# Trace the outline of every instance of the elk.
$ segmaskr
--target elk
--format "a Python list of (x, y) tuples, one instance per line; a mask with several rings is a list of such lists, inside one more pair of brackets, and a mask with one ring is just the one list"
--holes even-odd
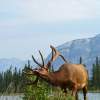
[[(72, 90), (72, 95), (76, 97), (77, 100), (77, 94), (80, 89), (82, 89), (83, 90), (84, 100), (86, 100), (87, 89), (88, 81), (88, 75), (87, 71), (83, 65), (81, 64), (72, 64), (67, 62), (65, 58), (61, 55), (59, 51), (55, 50), (57, 49), (52, 46), (49, 47), (52, 49), (52, 56), (50, 60), (49, 60), (47, 64), (44, 64), (44, 60), (41, 52), (39, 51), (42, 61), (43, 64), (41, 64), (35, 60), (37, 59), (34, 58), (34, 56), (32, 56), (33, 61), (39, 66), (39, 68), (31, 69), (32, 73), (32, 74), (37, 76), (36, 80), (32, 83), (34, 83), (38, 82), (38, 78), (40, 78), (49, 83), (53, 85), (53, 86), (57, 86), (61, 88), (66, 94), (67, 90), (65, 89), (69, 88), (68, 89)], [(59, 55), (65, 62), (64, 64), (60, 66), (60, 67), (57, 71), (51, 72), (49, 70), (50, 67), (52, 62), (56, 60)]]

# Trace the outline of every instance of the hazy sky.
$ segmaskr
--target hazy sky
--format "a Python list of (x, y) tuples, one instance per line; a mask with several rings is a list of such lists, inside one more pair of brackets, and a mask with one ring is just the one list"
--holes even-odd
[(37, 51), (40, 49), (43, 53), (46, 58), (47, 55), (50, 51), (49, 45), (51, 44), (55, 46), (57, 46), (71, 40), (80, 38), (91, 37), (98, 33), (100, 33), (100, 0), (0, 0), (0, 58), (12, 58), (14, 57), (22, 59), (27, 59), (31, 57), (31, 53), (32, 54), (38, 55)]

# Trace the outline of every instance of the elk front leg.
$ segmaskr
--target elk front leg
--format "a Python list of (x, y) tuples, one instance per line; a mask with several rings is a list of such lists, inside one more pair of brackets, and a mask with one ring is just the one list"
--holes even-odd
[(67, 91), (66, 87), (61, 87), (62, 90), (65, 95), (66, 97), (67, 95)]
[(75, 98), (75, 100), (78, 100), (78, 95), (77, 86), (74, 86), (72, 89), (72, 96), (76, 97)]

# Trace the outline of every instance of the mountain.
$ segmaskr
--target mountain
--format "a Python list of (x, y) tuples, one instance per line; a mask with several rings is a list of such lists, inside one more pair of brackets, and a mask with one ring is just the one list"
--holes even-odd
[[(12, 71), (15, 67), (18, 69), (23, 69), (26, 63), (27, 64), (28, 64), (28, 60), (21, 60), (16, 58), (6, 59), (8, 58), (4, 58), (0, 59), (0, 72), (3, 72), (11, 67), (12, 67)], [(36, 64), (31, 60), (30, 59), (30, 64), (34, 69), (36, 66)]]
[(8, 70), (6, 69), (10, 68), (11, 65), (13, 68), (16, 67), (19, 69), (19, 68), (23, 68), (24, 66), (27, 62), (28, 61), (23, 61), (15, 58), (9, 59), (8, 59), (2, 58), (4, 59), (0, 59), (0, 72), (3, 71)]
[[(95, 36), (95, 37), (84, 39), (79, 39), (68, 42), (65, 43), (57, 47), (57, 48), (62, 54), (66, 59), (68, 62), (75, 63), (79, 63), (79, 60), (81, 56), (83, 60), (83, 62), (86, 66), (88, 70), (90, 75), (91, 75), (92, 65), (94, 62), (95, 64), (95, 60), (96, 56), (100, 57), (100, 34), (98, 35)], [(7, 59), (3, 58), (5, 59), (0, 59), (0, 71), (4, 71), (8, 69), (8, 67), (9, 69), (11, 65), (18, 68), (18, 69), (21, 68), (21, 69), (23, 68), (26, 63), (27, 65), (27, 61), (20, 60), (15, 58), (9, 59)], [(60, 65), (64, 63), (62, 59), (59, 57), (53, 64), (55, 70), (57, 70), (58, 69)], [(50, 53), (46, 59), (46, 63), (48, 60), (48, 58), (49, 60), (51, 56), (50, 56), (51, 54)], [(32, 60), (31, 65), (34, 65)]]
[[(79, 60), (81, 56), (83, 60), (83, 62), (86, 66), (88, 70), (90, 75), (91, 75), (92, 65), (94, 62), (95, 64), (95, 60), (96, 56), (100, 57), (100, 34), (98, 35), (95, 36), (95, 37), (84, 39), (79, 39), (68, 42), (61, 45), (57, 47), (57, 48), (66, 59), (67, 60), (72, 63), (79, 63)], [(64, 63), (62, 59), (61, 61), (61, 58), (58, 58), (53, 64), (55, 70), (58, 69), (60, 65)], [(50, 59), (50, 57), (51, 53), (47, 58), (46, 61), (49, 59)]]

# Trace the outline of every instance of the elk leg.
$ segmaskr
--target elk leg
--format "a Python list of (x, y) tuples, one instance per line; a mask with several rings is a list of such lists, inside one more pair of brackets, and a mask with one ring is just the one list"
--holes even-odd
[(67, 91), (65, 87), (64, 89), (64, 93), (67, 93)]
[(84, 100), (86, 100), (87, 88), (87, 87), (86, 85), (83, 89)]
[(75, 85), (72, 89), (72, 96), (74, 96), (76, 100), (78, 100), (77, 88)]
[(61, 89), (62, 89), (64, 93), (68, 93), (67, 92), (66, 88), (62, 87)]
[(78, 100), (78, 92), (76, 92), (76, 94), (75, 99)]

